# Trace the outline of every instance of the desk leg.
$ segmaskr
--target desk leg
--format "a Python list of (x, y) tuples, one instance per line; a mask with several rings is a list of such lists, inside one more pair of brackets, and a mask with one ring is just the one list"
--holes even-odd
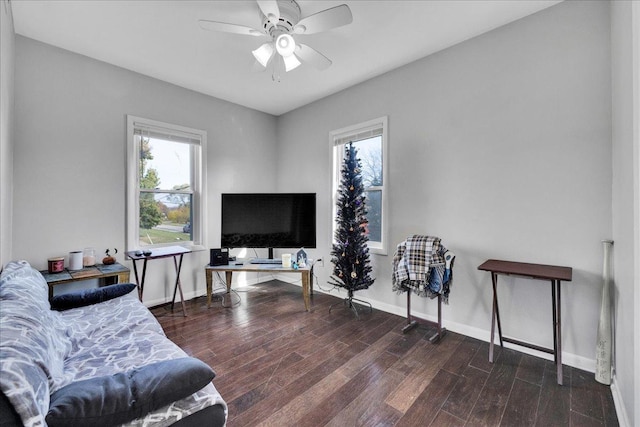
[(489, 348), (489, 362), (493, 363), (494, 344), (495, 328), (496, 319), (497, 321), (500, 344), (502, 348), (503, 342), (501, 328), (501, 324), (499, 315), (499, 311), (497, 293), (497, 274), (492, 272), (491, 274), (492, 278), (493, 294), (492, 323), (491, 324), (491, 334)]
[(552, 309), (553, 331), (553, 346), (554, 362), (557, 367), (557, 341), (558, 343), (557, 336), (557, 310), (556, 289), (555, 280), (551, 280), (552, 304)]
[(310, 311), (310, 271), (308, 270), (302, 270), (302, 280), (303, 296), (305, 308), (306, 311)]
[(232, 280), (232, 271), (225, 271), (225, 275), (227, 291), (227, 294), (230, 294), (231, 290)]
[(179, 263), (176, 256), (173, 257), (174, 261), (174, 264), (176, 272), (176, 280), (174, 288), (174, 293), (171, 307), (173, 311), (173, 309), (176, 295), (176, 291), (179, 290), (180, 294), (182, 308), (184, 317), (187, 317), (186, 310), (186, 305), (185, 305), (183, 293), (181, 285), (180, 278), (181, 267), (183, 259), (183, 254), (179, 254)]
[(210, 308), (211, 304), (212, 296), (212, 271), (209, 269), (205, 268), (206, 285), (207, 295), (207, 308)]
[(314, 290), (313, 287), (313, 280), (314, 274), (313, 272), (314, 268), (312, 264), (310, 271), (310, 295), (313, 295)]
[(139, 283), (140, 289), (139, 288), (140, 296), (140, 300), (142, 303), (143, 296), (144, 286), (146, 274), (147, 262), (147, 258), (145, 258), (144, 261), (143, 266), (143, 270), (141, 282)]
[(138, 286), (138, 292), (140, 301), (142, 301), (142, 296), (141, 291), (139, 278), (137, 268), (137, 264), (135, 259), (132, 260), (133, 266), (135, 279), (136, 283)]
[(562, 361), (561, 331), (561, 283), (559, 279), (551, 282), (554, 287), (556, 296), (553, 301), (554, 305), (554, 314), (557, 314), (557, 318), (554, 325), (554, 332), (555, 340), (554, 345), (555, 351), (554, 351), (557, 368), (557, 383), (562, 386), (563, 382)]

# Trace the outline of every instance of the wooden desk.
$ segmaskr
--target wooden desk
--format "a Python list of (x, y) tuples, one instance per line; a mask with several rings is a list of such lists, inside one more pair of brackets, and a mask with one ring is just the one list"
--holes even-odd
[(233, 272), (247, 272), (270, 273), (276, 274), (283, 273), (297, 273), (302, 275), (302, 291), (305, 310), (310, 312), (310, 296), (313, 292), (313, 288), (311, 278), (311, 267), (304, 267), (296, 269), (282, 267), (282, 264), (252, 264), (247, 261), (242, 264), (238, 264), (231, 261), (229, 265), (213, 266), (209, 265), (205, 266), (205, 270), (207, 291), (207, 306), (210, 307), (212, 296), (212, 274), (214, 271), (221, 272), (225, 272), (227, 292), (229, 294), (231, 290)]
[[(491, 273), (493, 289), (493, 304), (491, 330), (491, 337), (489, 351), (489, 361), (493, 363), (494, 335), (496, 319), (497, 321), (501, 348), (504, 341), (549, 353), (554, 354), (554, 359), (557, 369), (557, 384), (563, 385), (562, 366), (561, 327), (561, 281), (572, 281), (572, 268), (559, 266), (523, 263), (490, 259), (478, 266), (479, 270), (487, 271)], [(539, 280), (548, 280), (551, 282), (554, 349), (549, 349), (502, 336), (497, 294), (497, 278), (498, 274), (518, 276)]]
[(130, 273), (130, 269), (118, 263), (108, 265), (100, 264), (73, 271), (67, 269), (58, 273), (50, 273), (46, 270), (40, 271), (48, 285), (49, 289), (49, 301), (53, 298), (54, 286), (61, 284), (96, 279), (114, 279), (111, 284), (129, 282)]
[[(139, 286), (139, 297), (142, 302), (147, 264), (148, 260), (159, 259), (164, 258), (173, 257), (176, 274), (176, 278), (173, 297), (171, 304), (172, 311), (174, 306), (176, 295), (176, 291), (179, 289), (183, 314), (186, 318), (186, 308), (180, 280), (180, 273), (184, 254), (193, 252), (192, 250), (181, 246), (172, 246), (151, 249), (151, 255), (137, 254), (138, 251), (129, 251), (125, 254), (132, 259), (136, 282)], [(137, 265), (140, 260), (144, 260), (141, 280), (139, 280)]]

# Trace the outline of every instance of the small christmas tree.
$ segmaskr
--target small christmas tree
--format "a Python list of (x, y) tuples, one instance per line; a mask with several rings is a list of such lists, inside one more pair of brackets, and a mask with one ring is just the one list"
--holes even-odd
[(357, 315), (357, 311), (352, 300), (360, 301), (371, 306), (370, 304), (353, 298), (353, 291), (366, 289), (375, 281), (370, 276), (371, 268), (369, 258), (366, 211), (364, 189), (362, 182), (360, 161), (357, 157), (357, 151), (351, 142), (345, 146), (345, 156), (341, 172), (341, 180), (338, 192), (335, 239), (331, 253), (331, 261), (334, 265), (333, 274), (329, 280), (330, 284), (347, 289), (348, 297), (344, 301)]

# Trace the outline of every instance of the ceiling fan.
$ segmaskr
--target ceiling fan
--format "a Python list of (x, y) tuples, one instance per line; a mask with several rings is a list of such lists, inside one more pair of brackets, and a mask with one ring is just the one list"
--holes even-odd
[(207, 20), (199, 20), (200, 27), (207, 30), (259, 37), (269, 37), (270, 41), (264, 43), (252, 52), (257, 62), (265, 70), (275, 57), (279, 62), (281, 57), (286, 72), (293, 70), (303, 63), (307, 63), (321, 70), (328, 68), (333, 63), (327, 57), (309, 46), (295, 41), (293, 35), (313, 34), (350, 24), (353, 19), (350, 8), (345, 4), (330, 8), (305, 17), (301, 19), (301, 9), (295, 0), (257, 0), (262, 20), (262, 28), (254, 28), (243, 25)]

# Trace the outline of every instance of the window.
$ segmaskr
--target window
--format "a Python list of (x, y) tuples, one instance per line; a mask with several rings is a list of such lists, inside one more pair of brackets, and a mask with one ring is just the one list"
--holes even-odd
[[(340, 181), (340, 173), (344, 157), (344, 145), (352, 141), (357, 150), (361, 163), (362, 175), (366, 200), (369, 240), (368, 246), (372, 253), (387, 254), (386, 232), (387, 222), (385, 215), (387, 211), (386, 206), (387, 199), (385, 190), (388, 185), (387, 176), (387, 116), (331, 132), (330, 137), (333, 148), (333, 206), (336, 205), (337, 192)], [(335, 233), (335, 209), (332, 209), (332, 223)]]
[(206, 132), (132, 116), (128, 116), (127, 134), (127, 250), (147, 247), (186, 244), (197, 246), (205, 246), (204, 239), (204, 202), (206, 175), (205, 154)]

